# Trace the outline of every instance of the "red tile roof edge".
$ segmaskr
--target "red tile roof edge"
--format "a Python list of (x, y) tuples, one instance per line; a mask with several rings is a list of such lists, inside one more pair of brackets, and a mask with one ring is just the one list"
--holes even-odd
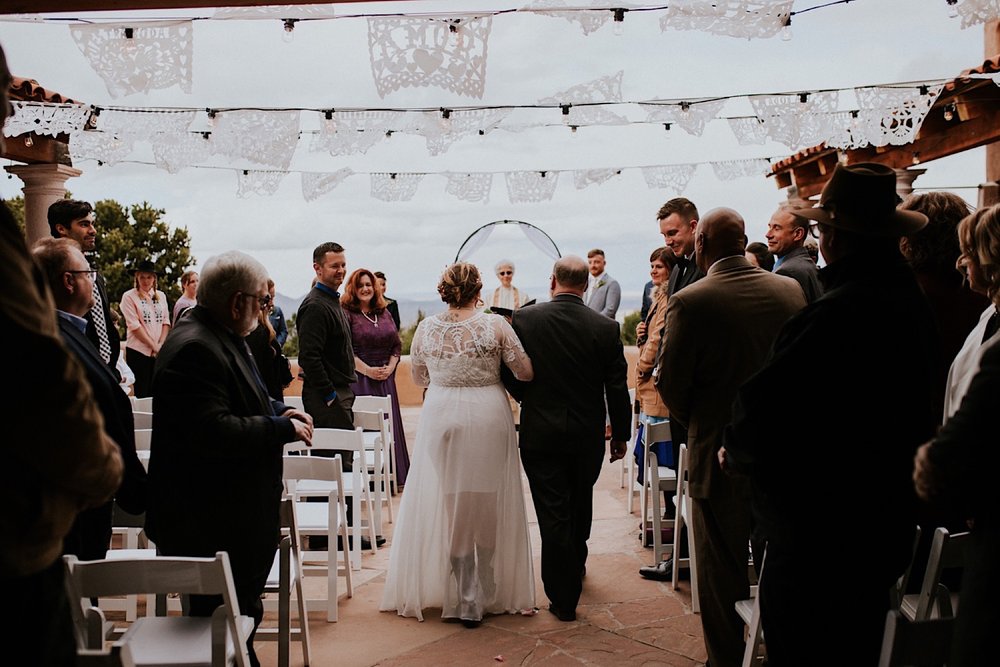
[(25, 101), (64, 104), (85, 104), (42, 87), (36, 80), (14, 76), (9, 89), (9, 95), (12, 101)]

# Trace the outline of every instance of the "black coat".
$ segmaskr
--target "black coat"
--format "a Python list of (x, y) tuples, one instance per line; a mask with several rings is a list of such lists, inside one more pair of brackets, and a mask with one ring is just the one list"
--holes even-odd
[(151, 539), (168, 555), (209, 556), (220, 550), (228, 551), (235, 572), (270, 566), (279, 537), (279, 506), (282, 490), (282, 445), (295, 439), (291, 419), (279, 416), (288, 408), (268, 397), (256, 379), (243, 340), (219, 325), (202, 305), (193, 307), (169, 334), (157, 358), (153, 378), (154, 417), (149, 471), (150, 499), (145, 528)]

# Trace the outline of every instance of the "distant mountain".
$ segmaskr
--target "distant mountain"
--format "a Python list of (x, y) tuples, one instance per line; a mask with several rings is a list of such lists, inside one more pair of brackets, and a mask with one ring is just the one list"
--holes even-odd
[[(416, 323), (420, 311), (429, 316), (441, 312), (445, 309), (445, 304), (439, 299), (397, 299), (402, 327), (410, 326)], [(290, 319), (297, 311), (305, 295), (298, 297), (289, 297), (280, 293), (276, 293), (275, 302), (282, 310), (286, 319)], [(618, 314), (620, 320), (628, 313), (640, 309), (640, 298), (624, 294)]]

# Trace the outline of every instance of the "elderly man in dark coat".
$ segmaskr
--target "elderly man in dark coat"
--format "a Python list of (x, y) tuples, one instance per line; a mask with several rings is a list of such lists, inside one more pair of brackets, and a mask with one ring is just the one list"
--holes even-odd
[[(877, 664), (891, 586), (910, 560), (916, 522), (915, 497), (910, 477), (914, 452), (934, 431), (937, 336), (930, 309), (912, 272), (899, 251), (898, 238), (927, 224), (924, 214), (896, 210), (895, 173), (888, 167), (871, 163), (837, 167), (816, 208), (796, 211), (796, 215), (819, 223), (820, 248), (828, 265), (822, 272), (826, 293), (790, 320), (779, 335), (768, 363), (740, 389), (722, 457), (727, 465), (750, 471), (756, 516), (768, 545), (759, 593), (770, 665)], [(842, 582), (845, 589), (824, 597), (821, 621), (806, 611), (816, 606), (818, 594), (833, 582)], [(815, 358), (819, 379), (800, 387), (804, 364)]]
[[(310, 442), (313, 428), (310, 416), (269, 398), (244, 337), (257, 326), (259, 311), (269, 303), (266, 269), (246, 254), (233, 251), (208, 259), (201, 274), (196, 306), (192, 307), (167, 338), (157, 358), (153, 379), (153, 430), (149, 468), (150, 497), (145, 530), (163, 555), (212, 557), (217, 551), (228, 551), (240, 613), (254, 617), (256, 628), (263, 616), (261, 596), (279, 539), (279, 509), (282, 490), (282, 445), (294, 441)], [(209, 617), (221, 601), (217, 596), (191, 596), (190, 615)], [(257, 665), (252, 636), (247, 640), (251, 663)]]

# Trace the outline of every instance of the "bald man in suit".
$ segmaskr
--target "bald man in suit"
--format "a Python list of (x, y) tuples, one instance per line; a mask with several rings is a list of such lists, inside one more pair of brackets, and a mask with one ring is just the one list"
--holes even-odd
[(670, 412), (672, 422), (679, 422), (688, 428), (689, 469), (693, 527), (702, 623), (709, 661), (713, 667), (736, 667), (742, 662), (744, 624), (733, 608), (738, 600), (750, 597), (747, 566), (751, 521), (751, 501), (747, 478), (724, 473), (717, 460), (724, 428), (731, 420), (732, 405), (741, 384), (761, 367), (782, 325), (807, 304), (797, 281), (762, 270), (745, 259), (745, 224), (738, 212), (723, 208), (709, 211), (698, 223), (695, 235), (695, 261), (705, 277), (671, 296), (667, 306), (666, 331), (658, 359), (657, 387)]

